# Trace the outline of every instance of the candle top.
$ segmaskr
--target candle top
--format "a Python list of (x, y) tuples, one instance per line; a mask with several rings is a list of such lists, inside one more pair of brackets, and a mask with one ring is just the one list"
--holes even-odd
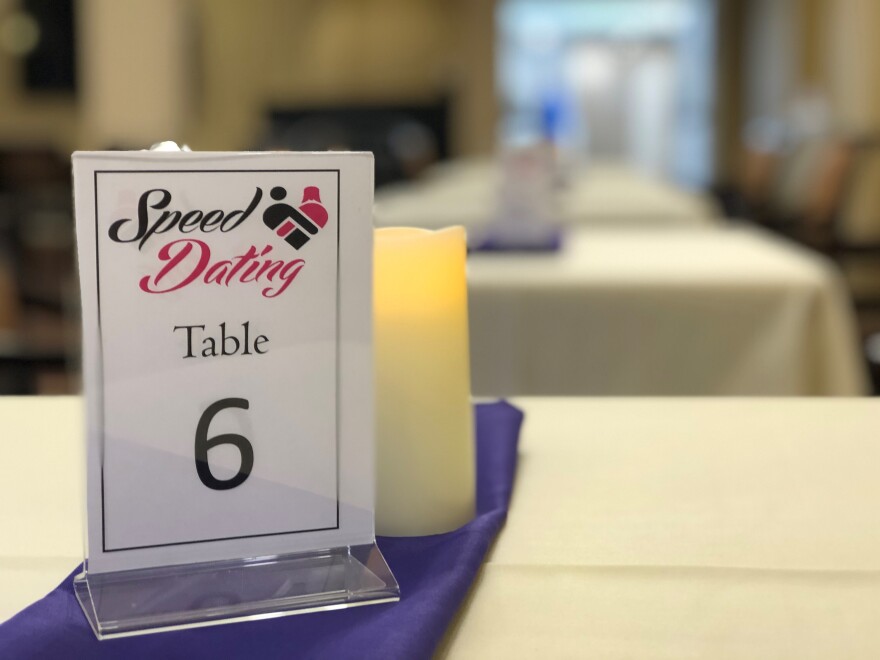
[(435, 230), (411, 227), (385, 227), (375, 229), (375, 242), (384, 244), (388, 243), (401, 244), (405, 243), (420, 244), (428, 242), (433, 245), (437, 245), (437, 241), (449, 241), (453, 244), (466, 239), (466, 233), (463, 226), (457, 225)]
[(449, 308), (463, 307), (466, 303), (465, 263), (466, 259), (466, 235), (463, 226), (455, 226), (435, 231), (404, 227), (382, 228), (375, 230), (374, 291), (375, 310), (387, 313), (405, 311), (412, 314)]

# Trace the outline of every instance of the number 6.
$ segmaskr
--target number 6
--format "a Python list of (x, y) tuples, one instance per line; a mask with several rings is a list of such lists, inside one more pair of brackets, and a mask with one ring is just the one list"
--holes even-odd
[[(208, 438), (208, 428), (215, 415), (222, 410), (229, 408), (249, 409), (249, 403), (246, 399), (238, 398), (227, 398), (215, 402), (206, 409), (200, 418), (197, 427), (195, 439), (195, 459), (197, 474), (202, 483), (209, 488), (216, 490), (226, 490), (234, 488), (242, 484), (249, 476), (253, 466), (254, 458), (253, 448), (250, 442), (243, 436), (230, 433), (218, 435), (212, 438)], [(232, 444), (238, 449), (241, 455), (241, 463), (238, 473), (229, 479), (223, 480), (217, 479), (211, 472), (208, 461), (208, 452), (211, 448), (224, 444)]]

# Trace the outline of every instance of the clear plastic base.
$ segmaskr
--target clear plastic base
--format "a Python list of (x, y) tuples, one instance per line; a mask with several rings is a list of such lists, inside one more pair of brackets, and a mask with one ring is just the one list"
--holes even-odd
[(93, 630), (99, 639), (266, 618), (309, 612), (398, 601), (400, 597), (399, 587), (376, 544), (368, 544), (300, 554), (99, 574), (82, 573), (74, 578), (74, 591)]

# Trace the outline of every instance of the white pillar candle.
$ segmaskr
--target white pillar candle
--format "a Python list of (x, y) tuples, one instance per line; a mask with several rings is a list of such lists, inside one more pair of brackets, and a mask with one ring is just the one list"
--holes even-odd
[(468, 522), (475, 513), (475, 453), (470, 388), (468, 342), (465, 232), (461, 226), (435, 231), (406, 228), (379, 228), (375, 234), (374, 285), (374, 329), (377, 423), (377, 479), (376, 532), (383, 535), (410, 536), (448, 532)]

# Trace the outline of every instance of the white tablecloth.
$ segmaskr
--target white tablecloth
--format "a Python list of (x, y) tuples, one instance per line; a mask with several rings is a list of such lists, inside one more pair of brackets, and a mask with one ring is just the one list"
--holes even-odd
[[(880, 450), (877, 432), (880, 404), (871, 400), (520, 399), (515, 402), (527, 412), (510, 516), (467, 602), (446, 638), (440, 655), (454, 659), (563, 658), (880, 658), (880, 483), (876, 476)], [(0, 622), (54, 587), (80, 560), (80, 408), (76, 397), (14, 398), (0, 398), (0, 426), (6, 470), (0, 484), (0, 581)]]
[(867, 393), (865, 368), (860, 354), (853, 312), (836, 268), (822, 257), (756, 230), (740, 226), (701, 229), (615, 230), (576, 228), (568, 232), (562, 252), (536, 255), (510, 254), (473, 254), (468, 261), (472, 378), (475, 395), (859, 395)]
[[(562, 221), (567, 224), (597, 226), (700, 226), (717, 224), (720, 211), (712, 200), (703, 194), (682, 190), (662, 181), (649, 178), (625, 167), (606, 164), (598, 164), (572, 174), (570, 183), (561, 194), (559, 201)], [(496, 209), (499, 181), (498, 169), (492, 161), (474, 160), (449, 163), (437, 168), (420, 182), (385, 187), (376, 194), (375, 220), (378, 226), (410, 226), (433, 228), (461, 224), (473, 229), (488, 223)]]
[(457, 659), (546, 658), (880, 658), (880, 489), (876, 473), (880, 452), (876, 429), (880, 405), (874, 401), (786, 400), (532, 400), (521, 402), (527, 413), (519, 468), (509, 520), (456, 627), (447, 640), (448, 657)]

